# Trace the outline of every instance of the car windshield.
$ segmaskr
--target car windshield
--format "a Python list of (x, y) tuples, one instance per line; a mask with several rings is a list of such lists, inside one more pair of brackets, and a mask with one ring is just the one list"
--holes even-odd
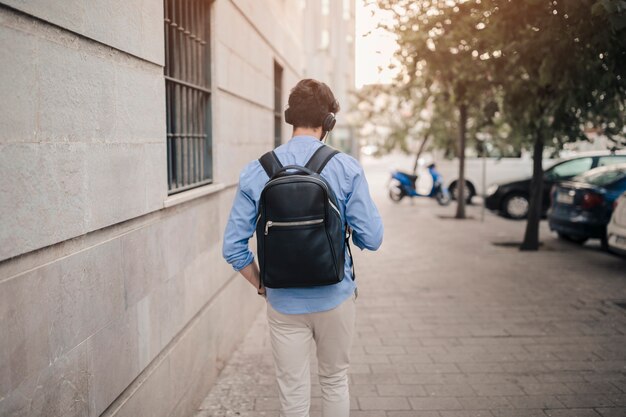
[(604, 170), (599, 171), (594, 170), (584, 174), (577, 176), (574, 180), (588, 183), (597, 186), (603, 187), (613, 183), (626, 177), (626, 167), (622, 167), (618, 169)]

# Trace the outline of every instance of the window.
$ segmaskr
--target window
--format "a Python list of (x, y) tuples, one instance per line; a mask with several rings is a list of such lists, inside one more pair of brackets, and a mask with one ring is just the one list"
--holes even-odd
[(626, 169), (619, 169), (608, 168), (601, 170), (594, 170), (589, 172), (591, 173), (584, 174), (576, 178), (587, 183), (601, 187), (609, 186), (614, 183), (623, 179), (626, 175)]
[(626, 164), (626, 155), (610, 155), (612, 156), (608, 156), (600, 157), (598, 161), (598, 167), (604, 166), (608, 166), (618, 164)]
[(350, 20), (351, 16), (351, 3), (350, 5), (351, 0), (343, 0), (343, 20)]
[(282, 142), (282, 79), (283, 69), (278, 63), (274, 62), (274, 144), (277, 148)]
[(561, 163), (550, 169), (546, 173), (547, 178), (551, 180), (565, 179), (573, 177), (591, 169), (593, 160), (591, 157), (585, 157), (568, 161)]
[(330, 0), (322, 0), (321, 3), (321, 11), (322, 15), (327, 16), (330, 14)]
[(211, 96), (210, 81), (209, 2), (198, 0), (164, 0), (165, 40), (165, 70), (167, 142), (168, 193), (172, 194), (209, 183), (212, 179), (211, 118), (210, 100)]

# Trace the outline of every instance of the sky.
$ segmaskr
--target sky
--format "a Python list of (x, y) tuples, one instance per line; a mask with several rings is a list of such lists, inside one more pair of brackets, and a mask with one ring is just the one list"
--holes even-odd
[[(388, 18), (380, 11), (373, 16), (371, 12), (378, 9), (373, 5), (365, 7), (365, 0), (356, 0), (355, 11), (356, 16), (355, 57), (356, 68), (355, 75), (355, 86), (357, 89), (366, 84), (383, 83), (390, 83), (395, 73), (387, 68), (390, 62), (392, 56), (397, 47), (393, 35), (377, 27), (377, 25), (381, 19)], [(383, 69), (379, 73), (379, 67)]]

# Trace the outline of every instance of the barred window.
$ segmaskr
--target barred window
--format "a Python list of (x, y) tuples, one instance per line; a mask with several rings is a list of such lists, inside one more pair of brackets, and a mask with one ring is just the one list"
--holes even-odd
[(212, 182), (212, 174), (210, 61), (210, 2), (201, 0), (164, 0), (165, 34), (165, 77), (166, 99), (168, 191), (172, 194)]
[(278, 63), (274, 62), (274, 144), (277, 148), (282, 142), (282, 79), (283, 69)]

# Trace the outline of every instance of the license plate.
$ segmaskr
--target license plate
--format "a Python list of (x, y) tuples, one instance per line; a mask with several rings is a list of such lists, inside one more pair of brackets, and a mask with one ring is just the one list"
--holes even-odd
[(615, 244), (621, 246), (626, 246), (626, 237), (620, 236), (615, 236)]
[(570, 193), (563, 193), (559, 192), (556, 197), (556, 201), (559, 203), (566, 204), (573, 204), (574, 200), (574, 196), (569, 194)]

